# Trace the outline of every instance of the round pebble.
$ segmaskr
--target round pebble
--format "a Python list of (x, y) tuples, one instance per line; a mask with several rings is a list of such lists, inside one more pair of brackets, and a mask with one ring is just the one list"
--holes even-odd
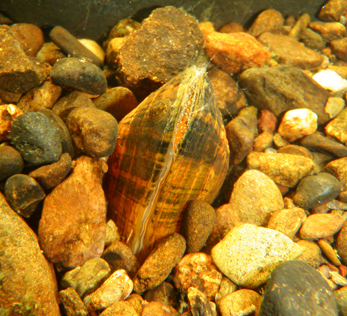
[(21, 173), (24, 167), (24, 163), (22, 158), (18, 151), (12, 147), (10, 146), (0, 146), (0, 181), (4, 180), (10, 176), (16, 174)]
[(318, 268), (323, 262), (327, 261), (323, 258), (322, 253), (319, 247), (315, 242), (308, 240), (301, 240), (297, 241), (297, 244), (304, 249), (303, 254), (294, 259), (299, 260), (304, 262), (310, 265), (314, 268)]
[(337, 236), (336, 243), (336, 248), (343, 264), (346, 265), (347, 265), (347, 222), (345, 222), (341, 230)]

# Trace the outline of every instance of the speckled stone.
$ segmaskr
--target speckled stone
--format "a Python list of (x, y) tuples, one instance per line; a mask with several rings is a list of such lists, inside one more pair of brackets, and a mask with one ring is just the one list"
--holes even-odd
[(153, 301), (144, 306), (141, 316), (154, 316), (152, 315), (161, 316), (177, 316), (180, 314), (172, 307), (167, 305), (161, 304), (163, 303), (155, 302)]
[(20, 154), (17, 150), (10, 146), (0, 146), (0, 181), (4, 180), (10, 176), (16, 174), (21, 173), (24, 167), (24, 162)]
[(139, 316), (139, 315), (133, 306), (129, 302), (125, 301), (120, 301), (113, 304), (104, 310), (100, 315), (101, 316), (115, 316), (113, 315), (122, 316)]
[(187, 296), (191, 314), (194, 316), (204, 315), (209, 316), (213, 316), (213, 311), (212, 313), (211, 307), (207, 298), (206, 295), (194, 287), (190, 287), (188, 290)]
[(59, 292), (59, 296), (66, 312), (68, 316), (78, 315), (79, 316), (88, 316), (88, 311), (84, 304), (82, 300), (74, 288), (70, 287), (68, 288)]

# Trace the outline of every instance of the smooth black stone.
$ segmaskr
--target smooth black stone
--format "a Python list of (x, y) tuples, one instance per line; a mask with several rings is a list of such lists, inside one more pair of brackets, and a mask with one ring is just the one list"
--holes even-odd
[(336, 177), (328, 173), (323, 172), (316, 175), (310, 176), (305, 177), (300, 181), (294, 196), (293, 200), (296, 205), (302, 208), (307, 209), (313, 208), (333, 200), (337, 197), (340, 192), (341, 188), (341, 184)]
[(17, 150), (10, 146), (1, 146), (0, 149), (0, 181), (4, 180), (10, 176), (16, 174), (20, 173), (23, 170), (24, 166), (24, 162), (20, 154)]
[(37, 112), (28, 112), (15, 119), (12, 125), (8, 135), (12, 145), (19, 151), (24, 160), (30, 164), (35, 165), (49, 164), (58, 161), (62, 153), (62, 147), (60, 137), (57, 129), (43, 113)]
[(94, 64), (87, 62), (81, 60), (80, 58), (62, 58), (57, 61), (53, 66), (51, 74), (52, 81), (56, 84), (65, 87), (71, 88), (94, 95), (98, 95), (102, 94), (106, 92), (107, 86), (107, 81), (102, 70)]
[(275, 268), (271, 274), (271, 277), (267, 284), (260, 310), (259, 316), (338, 316), (337, 305), (333, 294), (329, 286), (321, 274), (309, 265), (301, 261), (288, 261)]

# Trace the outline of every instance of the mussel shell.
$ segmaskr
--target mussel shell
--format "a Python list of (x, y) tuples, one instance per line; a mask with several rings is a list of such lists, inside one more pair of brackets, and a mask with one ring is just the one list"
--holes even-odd
[(149, 96), (120, 122), (116, 148), (108, 160), (109, 170), (105, 178), (105, 190), (109, 205), (109, 215), (116, 223), (121, 235), (137, 256), (144, 259), (153, 246), (155, 241), (179, 229), (181, 210), (189, 200), (198, 199), (211, 203), (217, 195), (227, 173), (229, 162), (229, 150), (221, 115), (216, 105), (211, 86), (205, 68), (192, 66), (171, 80)]

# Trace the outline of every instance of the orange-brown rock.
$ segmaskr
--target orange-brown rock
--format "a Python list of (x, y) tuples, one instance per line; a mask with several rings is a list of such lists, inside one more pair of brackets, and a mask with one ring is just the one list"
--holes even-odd
[(11, 127), (13, 120), (15, 119), (22, 114), (23, 114), (23, 111), (16, 106), (12, 104), (9, 104), (5, 105), (0, 105), (0, 141), (3, 141), (8, 140), (8, 133)]
[(273, 9), (267, 9), (260, 13), (252, 24), (248, 32), (252, 36), (256, 37), (265, 32), (278, 33), (282, 32), (282, 28), (284, 23), (284, 19), (281, 13)]

